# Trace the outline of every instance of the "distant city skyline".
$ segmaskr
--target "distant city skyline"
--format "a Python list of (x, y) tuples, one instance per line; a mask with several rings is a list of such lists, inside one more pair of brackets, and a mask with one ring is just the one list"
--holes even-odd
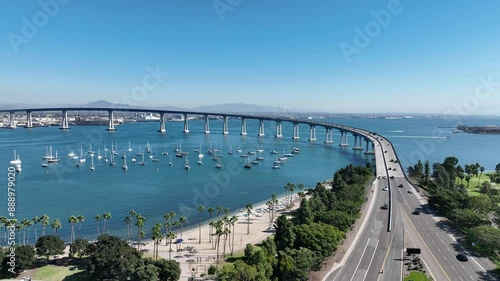
[[(0, 103), (82, 104), (99, 100), (149, 107), (172, 106), (187, 108), (217, 104), (242, 103), (302, 110), (349, 113), (416, 113), (474, 115), (499, 114), (500, 100), (500, 38), (494, 35), (500, 31), (497, 15), (500, 3), (485, 0), (481, 5), (471, 1), (433, 1), (431, 6), (427, 1), (388, 0), (366, 1), (313, 1), (299, 0), (286, 2), (275, 0), (244, 1), (231, 7), (228, 1), (129, 1), (121, 2), (42, 0), (37, 2), (8, 1), (0, 12), (0, 33), (4, 35), (0, 42), (2, 67), (0, 71)], [(482, 15), (480, 20), (470, 15)]]

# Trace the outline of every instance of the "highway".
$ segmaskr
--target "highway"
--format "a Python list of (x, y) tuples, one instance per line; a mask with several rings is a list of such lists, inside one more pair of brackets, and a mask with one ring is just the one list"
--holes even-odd
[[(426, 206), (426, 199), (421, 197), (405, 178), (404, 171), (399, 162), (395, 151), (390, 143), (382, 137), (373, 135), (368, 137), (375, 143), (377, 178), (372, 186), (373, 195), (369, 202), (368, 213), (353, 243), (341, 263), (322, 280), (327, 281), (377, 281), (381, 280), (386, 281), (402, 280), (405, 273), (403, 258), (408, 258), (404, 252), (404, 248), (421, 248), (421, 253), (420, 257), (428, 274), (435, 280), (462, 281), (495, 280), (485, 276), (485, 270), (476, 259), (469, 256), (469, 261), (465, 262), (458, 261), (455, 256), (461, 251), (454, 237), (438, 224), (439, 218), (430, 213)], [(389, 210), (383, 210), (379, 207), (385, 204), (389, 204)], [(490, 261), (480, 260), (483, 265), (492, 265)], [(411, 214), (416, 210), (421, 210), (419, 215)], [(359, 133), (366, 134), (366, 131), (360, 130)], [(381, 190), (387, 186), (389, 191)], [(390, 212), (392, 216), (389, 221)]]

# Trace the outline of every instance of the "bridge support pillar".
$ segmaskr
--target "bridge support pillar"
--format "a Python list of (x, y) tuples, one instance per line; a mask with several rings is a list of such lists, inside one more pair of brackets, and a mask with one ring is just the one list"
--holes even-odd
[(183, 113), (184, 124), (184, 128), (183, 132), (185, 133), (189, 133), (188, 120), (188, 115), (186, 112), (184, 115)]
[(277, 120), (276, 123), (276, 133), (275, 137), (277, 138), (281, 138), (283, 137), (282, 132), (281, 120)]
[(165, 113), (160, 113), (160, 130), (159, 128), (158, 132), (163, 133), (167, 132), (166, 131), (165, 120)]
[(9, 128), (14, 128), (17, 126), (14, 123), (14, 118), (15, 112), (10, 112), (9, 115)]
[(348, 141), (348, 133), (345, 131), (341, 131), (341, 137), (339, 146), (344, 147), (349, 146)]
[(299, 132), (299, 123), (294, 123), (293, 126), (293, 135), (292, 139), (295, 140), (296, 140), (300, 139)]
[(68, 117), (67, 110), (63, 110), (62, 113), (62, 126), (63, 127), (59, 128), (65, 130), (70, 129), (68, 121)]
[[(363, 150), (362, 141), (362, 140), (361, 136), (359, 136), (355, 134), (354, 135), (355, 138), (353, 150)], [(358, 142), (358, 138), (359, 140), (359, 145)]]
[(241, 131), (240, 135), (247, 135), (246, 124), (246, 120), (245, 118), (241, 118)]
[(260, 119), (259, 119), (259, 132), (258, 136), (262, 137), (265, 136), (264, 127), (264, 120)]
[(204, 133), (206, 134), (210, 134), (209, 118), (209, 117), (210, 116), (206, 115), (204, 117), (205, 122), (205, 126)]
[(310, 135), (308, 140), (310, 141), (314, 141), (318, 140), (316, 138), (316, 132), (315, 127), (314, 125), (310, 125)]
[[(366, 143), (366, 147), (365, 154), (375, 154), (375, 147), (374, 142), (373, 144), (370, 140), (366, 139), (365, 138)], [(370, 142), (372, 144), (371, 147), (371, 151), (370, 148), (370, 144), (369, 146)]]
[(107, 127), (106, 131), (115, 131), (116, 129), (114, 125), (114, 114), (113, 110), (109, 110), (108, 112), (109, 120), (108, 129)]
[(32, 113), (31, 111), (27, 111), (26, 113), (27, 117), (26, 126), (24, 127), (29, 128), (33, 128), (32, 117)]
[(325, 144), (329, 144), (333, 143), (332, 129), (330, 128), (325, 128), (326, 132), (325, 136), (325, 140), (324, 142)]
[(223, 132), (221, 132), (225, 135), (229, 134), (228, 129), (228, 116), (223, 116)]

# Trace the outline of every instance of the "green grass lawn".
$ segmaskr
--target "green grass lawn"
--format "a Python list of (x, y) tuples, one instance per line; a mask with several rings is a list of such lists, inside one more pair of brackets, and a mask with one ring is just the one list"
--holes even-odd
[[(479, 182), (479, 177), (472, 176), (468, 187), (467, 186), (467, 183), (464, 178), (463, 183), (466, 187), (467, 187), (468, 192), (470, 195), (476, 196), (480, 194), (478, 186), (478, 182), (480, 187), (483, 182), (488, 181), (491, 183), (492, 188), (500, 188), (500, 185), (493, 183), (489, 177), (488, 174), (492, 174), (495, 172), (486, 172), (482, 174), (480, 181)], [(458, 177), (456, 183), (460, 185), (460, 180)]]
[(31, 278), (36, 280), (53, 281), (90, 281), (90, 279), (86, 277), (83, 270), (80, 270), (73, 266), (66, 267), (49, 265), (37, 269), (36, 274)]
[(404, 277), (404, 281), (431, 281), (426, 275), (420, 272), (414, 271), (412, 272), (410, 272), (409, 276), (405, 278)]

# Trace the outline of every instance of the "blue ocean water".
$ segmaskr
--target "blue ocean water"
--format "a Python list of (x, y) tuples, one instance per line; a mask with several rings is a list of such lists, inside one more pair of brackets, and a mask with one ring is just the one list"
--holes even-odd
[[(158, 133), (159, 124), (155, 123), (138, 123), (119, 125), (116, 132), (106, 132), (104, 127), (92, 126), (75, 126), (66, 132), (55, 127), (7, 130), (0, 130), (0, 151), (3, 160), (0, 165), (5, 175), (4, 184), (7, 188), (7, 172), (14, 148), (22, 160), (22, 172), (16, 175), (17, 218), (21, 219), (48, 214), (51, 219), (58, 218), (63, 222), (59, 235), (69, 241), (70, 226), (67, 221), (70, 215), (83, 215), (86, 219), (82, 226), (82, 236), (92, 240), (97, 236), (95, 216), (108, 211), (112, 216), (108, 226), (111, 233), (125, 238), (127, 230), (123, 220), (132, 208), (147, 218), (145, 230), (149, 230), (154, 223), (163, 221), (162, 214), (173, 211), (188, 218), (187, 225), (197, 224), (198, 218), (197, 206), (224, 206), (235, 212), (249, 203), (260, 202), (269, 199), (272, 193), (281, 194), (287, 182), (314, 186), (316, 182), (331, 178), (334, 171), (348, 164), (363, 165), (373, 161), (372, 156), (366, 156), (361, 152), (352, 150), (353, 137), (349, 139), (351, 147), (342, 148), (338, 146), (340, 135), (336, 132), (332, 146), (323, 144), (324, 130), (317, 128), (317, 143), (308, 143), (309, 128), (304, 125), (300, 127), (301, 140), (291, 141), (292, 124), (283, 123), (283, 139), (274, 139), (275, 125), (266, 121), (266, 137), (257, 137), (258, 122), (247, 119), (247, 137), (239, 136), (240, 120), (229, 120), (229, 135), (222, 135), (222, 121), (211, 121), (211, 135), (203, 134), (203, 122), (194, 120), (189, 123), (191, 132), (187, 134), (182, 133), (183, 123), (169, 122), (165, 134)], [(500, 119), (472, 118), (457, 120), (435, 118), (425, 119), (410, 119), (333, 119), (321, 120), (368, 129), (388, 137), (393, 143), (405, 167), (419, 159), (437, 162), (451, 155), (457, 156), (462, 164), (479, 162), (489, 171), (500, 161), (499, 136), (491, 135), (454, 134), (452, 128), (457, 122), (472, 125), (500, 124)], [(111, 150), (112, 143), (118, 145), (119, 154), (114, 168), (94, 158), (95, 172), (89, 172), (90, 157), (87, 153), (91, 144), (96, 153), (99, 147), (104, 156), (104, 146)], [(277, 150), (281, 155), (292, 147), (299, 147), (301, 153), (290, 159), (279, 169), (270, 168), (275, 156), (269, 154), (269, 150)], [(247, 152), (262, 149), (265, 160), (251, 169), (243, 169), (245, 159), (238, 156), (237, 149)], [(40, 165), (47, 146), (52, 146), (62, 161), (44, 168)], [(147, 143), (151, 145), (153, 158), (158, 158), (160, 162), (152, 162), (147, 153), (144, 167), (139, 165), (140, 157), (136, 155), (140, 146), (144, 149)], [(71, 150), (79, 155), (81, 145), (88, 161), (80, 168), (75, 167), (76, 160), (70, 159), (67, 155)], [(221, 150), (223, 169), (216, 169), (212, 156), (206, 153), (209, 148)], [(174, 149), (180, 146), (189, 154), (190, 171), (184, 169), (185, 159), (176, 158)], [(7, 215), (7, 192), (6, 187), (1, 195), (0, 215)], [(123, 161), (120, 157), (125, 149), (127, 156), (128, 172), (121, 171)], [(194, 152), (200, 145), (204, 154), (203, 165), (197, 165), (198, 152)], [(229, 149), (234, 150), (234, 155), (227, 155)], [(128, 153), (129, 141), (133, 151)], [(168, 165), (171, 156), (173, 166)], [(161, 152), (169, 152), (165, 157)], [(135, 157), (137, 162), (130, 162)], [(203, 218), (208, 219), (206, 212)]]

